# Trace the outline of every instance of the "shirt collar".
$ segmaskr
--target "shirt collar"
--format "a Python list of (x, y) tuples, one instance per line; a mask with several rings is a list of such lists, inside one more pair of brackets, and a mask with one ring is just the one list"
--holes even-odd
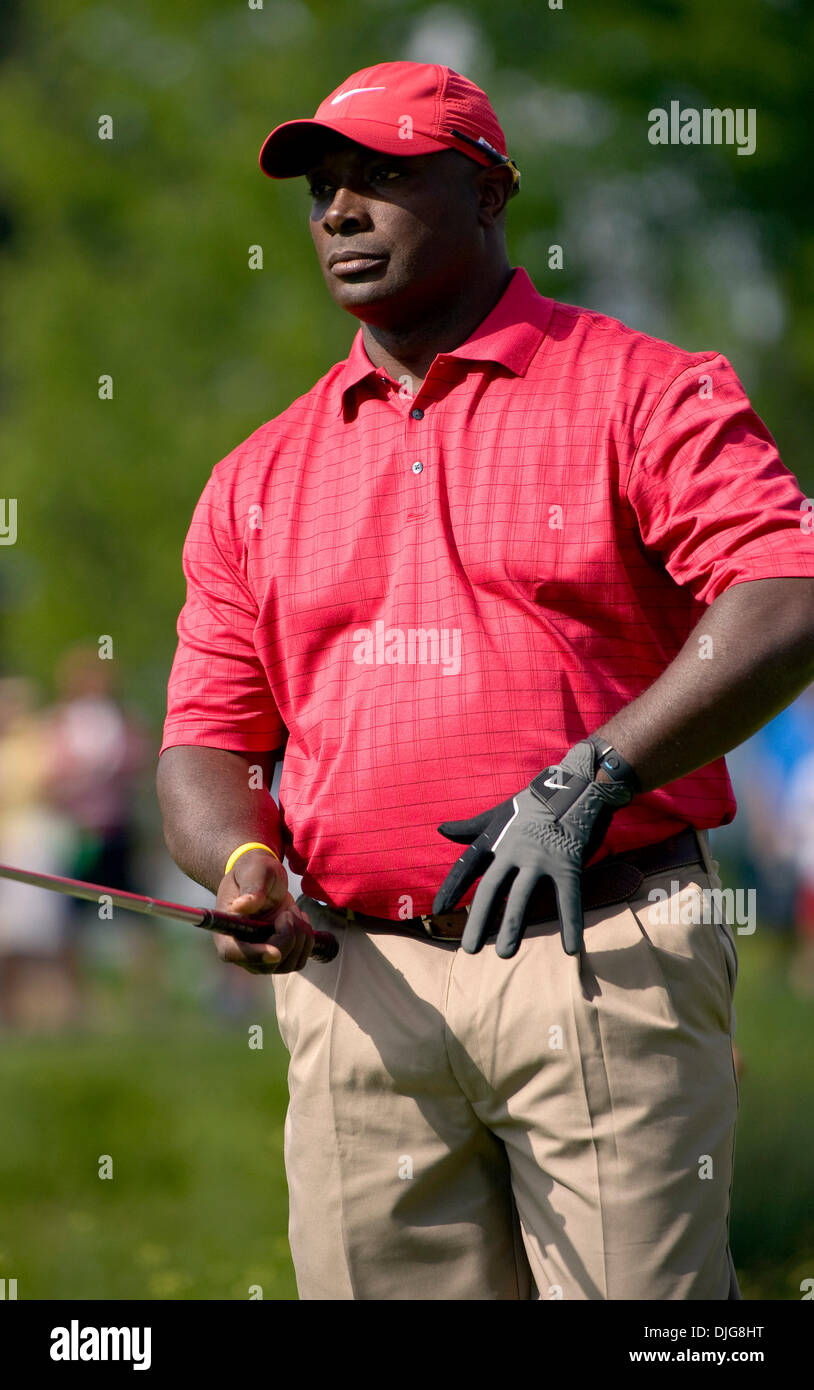
[[(501, 364), (516, 375), (524, 375), (544, 336), (553, 309), (553, 301), (539, 294), (525, 269), (518, 266), (498, 303), (463, 344), (442, 356), (466, 360), (489, 361)], [(363, 333), (360, 327), (354, 338), (350, 352), (337, 379), (339, 398), (337, 414), (342, 415), (347, 392), (361, 381), (378, 370), (370, 361), (364, 346)]]

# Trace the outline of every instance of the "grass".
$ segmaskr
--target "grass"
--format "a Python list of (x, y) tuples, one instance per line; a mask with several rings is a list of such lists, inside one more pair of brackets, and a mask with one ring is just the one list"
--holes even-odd
[[(286, 1101), (285, 1056), (272, 1019), (265, 1028), (264, 1050), (249, 1050), (247, 1028), (213, 1026), (188, 1019), (150, 1035), (126, 1033), (107, 1038), (5, 1039), (0, 1084), (3, 1139), (0, 1151), (0, 1276), (17, 1277), (20, 1299), (249, 1299), (251, 1286), (260, 1286), (264, 1299), (297, 1298), (287, 1239), (287, 1193), (283, 1171), (283, 1125)], [(102, 1155), (112, 1158), (113, 1179), (99, 1179)]]
[(801, 1299), (800, 1281), (814, 1277), (814, 1076), (811, 1066), (811, 1042), (814, 999), (800, 999), (789, 990), (788, 977), (793, 944), (759, 927), (753, 937), (739, 937), (740, 974), (736, 993), (737, 1043), (744, 1057), (733, 1198), (731, 1244), (744, 1299)]
[[(259, 1015), (264, 1026), (264, 1049), (248, 1048), (249, 1017), (227, 1022), (190, 997), (155, 1010), (149, 1022), (133, 1016), (125, 986), (110, 979), (96, 984), (106, 1003), (94, 1031), (57, 1037), (4, 1035), (0, 1040), (0, 1277), (16, 1278), (22, 1299), (248, 1299), (254, 1285), (268, 1301), (297, 1298), (287, 1239), (287, 1194), (283, 1168), (286, 1056), (268, 1007)], [(789, 943), (760, 927), (753, 937), (739, 937), (738, 1042), (744, 1058), (733, 1205), (732, 1246), (745, 1299), (800, 1299), (800, 1282), (814, 1276), (814, 1082), (809, 1059), (813, 1003), (795, 998), (788, 986)], [(98, 1177), (104, 1154), (112, 1159), (112, 1180)]]

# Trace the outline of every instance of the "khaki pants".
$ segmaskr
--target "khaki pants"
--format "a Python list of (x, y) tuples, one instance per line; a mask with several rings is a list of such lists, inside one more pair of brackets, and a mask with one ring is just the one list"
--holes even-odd
[(737, 1096), (731, 1040), (737, 962), (732, 930), (727, 923), (658, 920), (661, 908), (647, 895), (657, 888), (674, 895), (661, 909), (679, 918), (693, 889), (721, 888), (703, 835), (704, 865), (651, 874), (631, 903), (587, 912), (583, 956), (565, 956), (557, 922), (530, 926), (515, 958), (501, 961), (491, 941), (473, 957), (454, 944), (362, 930), (305, 895), (298, 899), (314, 925), (332, 930), (341, 941), (337, 959), (273, 978), (281, 1036), (290, 1055), (285, 1151), (290, 1200), (290, 1242), (300, 1297), (306, 1300), (723, 1300), (740, 1297), (727, 1242)]

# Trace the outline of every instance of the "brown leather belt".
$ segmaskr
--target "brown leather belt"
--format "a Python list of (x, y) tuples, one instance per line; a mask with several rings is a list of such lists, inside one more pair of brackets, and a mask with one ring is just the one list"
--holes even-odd
[[(669, 838), (619, 856), (611, 855), (585, 870), (582, 876), (582, 903), (585, 910), (614, 905), (633, 898), (647, 876), (670, 869), (705, 863), (695, 830), (689, 827)], [(368, 915), (350, 908), (331, 908), (365, 931), (391, 931), (430, 937), (436, 940), (460, 940), (465, 930), (469, 910), (468, 906), (444, 915), (424, 915), (398, 921)], [(554, 888), (551, 879), (543, 879), (535, 888), (523, 919), (524, 926), (558, 919)], [(490, 936), (497, 934), (505, 901), (505, 895), (499, 905)]]

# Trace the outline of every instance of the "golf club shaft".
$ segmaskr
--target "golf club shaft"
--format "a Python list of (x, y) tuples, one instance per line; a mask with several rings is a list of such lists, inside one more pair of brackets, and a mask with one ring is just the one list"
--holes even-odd
[[(267, 939), (262, 933), (262, 929), (270, 924), (259, 919), (253, 931), (250, 925), (252, 918), (205, 907), (197, 907), (156, 899), (126, 891), (65, 877), (40, 873), (0, 864), (0, 876), (29, 885), (90, 901), (97, 901), (102, 896), (108, 897), (112, 905), (142, 914), (183, 921), (212, 932), (224, 932), (239, 940), (258, 944)], [(315, 931), (312, 958), (323, 963), (334, 958), (339, 946), (332, 933)]]

